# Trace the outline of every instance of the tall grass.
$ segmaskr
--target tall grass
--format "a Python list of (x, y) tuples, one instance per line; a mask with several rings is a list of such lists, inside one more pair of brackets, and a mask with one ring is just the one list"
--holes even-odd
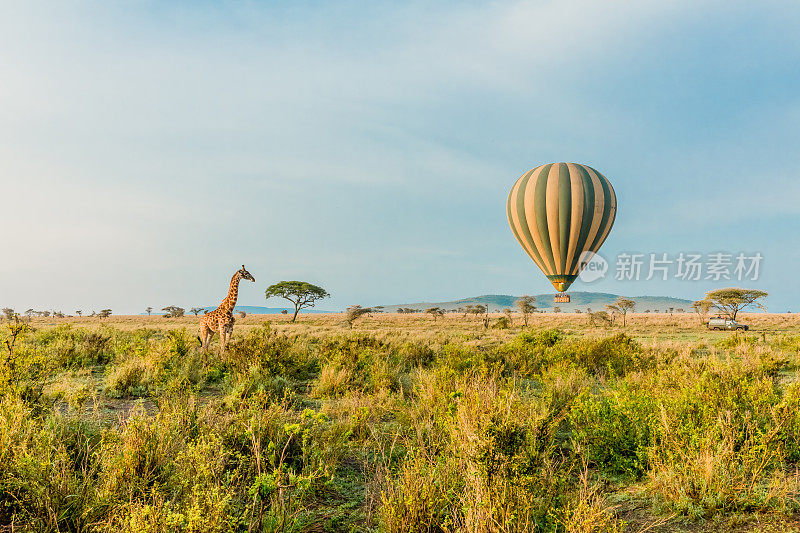
[[(797, 334), (709, 336), (701, 330), (692, 341), (656, 331), (638, 316), (626, 331), (580, 328), (576, 318), (533, 317), (533, 327), (483, 330), (482, 325), (447, 316), (434, 323), (423, 318), (366, 318), (350, 331), (332, 320), (318, 317), (296, 325), (249, 322), (238, 331), (225, 354), (201, 354), (183, 320), (141, 320), (86, 327), (90, 322), (33, 328), (20, 339), (15, 378), (4, 382), (0, 403), (0, 528), (16, 531), (576, 531), (622, 531), (631, 512), (636, 522), (761, 517), (790, 518), (797, 510), (796, 464), (800, 458), (800, 387), (796, 383)], [(631, 491), (650, 505), (626, 505)], [(680, 316), (676, 328), (699, 328)]]

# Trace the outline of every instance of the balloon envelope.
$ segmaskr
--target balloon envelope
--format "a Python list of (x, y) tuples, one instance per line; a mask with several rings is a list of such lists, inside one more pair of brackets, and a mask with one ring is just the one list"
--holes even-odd
[(566, 291), (586, 264), (585, 252), (595, 253), (607, 238), (616, 217), (616, 195), (609, 181), (596, 170), (588, 166), (574, 163), (554, 163), (537, 167), (523, 174), (512, 187), (507, 204), (508, 220), (515, 237), (535, 263), (543, 272), (559, 292)]

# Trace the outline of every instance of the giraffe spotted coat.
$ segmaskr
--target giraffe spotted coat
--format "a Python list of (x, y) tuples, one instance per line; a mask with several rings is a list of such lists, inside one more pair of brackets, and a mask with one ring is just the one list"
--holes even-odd
[(226, 297), (215, 310), (209, 312), (203, 315), (200, 322), (200, 340), (203, 351), (207, 351), (211, 341), (215, 333), (220, 333), (220, 352), (224, 351), (225, 347), (229, 341), (232, 333), (235, 320), (233, 316), (233, 312), (238, 296), (239, 281), (243, 279), (255, 282), (255, 278), (243, 267), (235, 273), (231, 279), (228, 293)]

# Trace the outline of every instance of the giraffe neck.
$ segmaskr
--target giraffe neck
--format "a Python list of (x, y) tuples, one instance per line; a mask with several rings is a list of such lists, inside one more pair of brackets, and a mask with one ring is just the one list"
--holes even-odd
[(240, 279), (241, 279), (238, 271), (231, 279), (229, 290), (227, 295), (218, 308), (220, 310), (226, 313), (232, 312), (236, 304), (238, 296), (238, 290)]

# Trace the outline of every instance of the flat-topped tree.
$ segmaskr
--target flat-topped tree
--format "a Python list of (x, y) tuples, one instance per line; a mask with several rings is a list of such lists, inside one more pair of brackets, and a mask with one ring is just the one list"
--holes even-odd
[(274, 297), (280, 297), (288, 300), (294, 304), (295, 308), (291, 322), (295, 322), (297, 315), (302, 308), (314, 307), (316, 301), (330, 296), (326, 290), (320, 287), (307, 282), (295, 281), (282, 281), (267, 288), (265, 295), (267, 299)]
[(627, 325), (626, 324), (626, 316), (629, 311), (633, 311), (635, 307), (635, 302), (629, 299), (623, 297), (619, 297), (614, 303), (613, 305), (606, 305), (607, 310), (613, 313), (618, 313), (622, 315), (623, 319), (623, 326)]
[(439, 317), (444, 315), (444, 310), (438, 307), (434, 307), (430, 308), (428, 308), (425, 312), (429, 314), (433, 317), (434, 321)]
[(725, 288), (709, 291), (705, 297), (705, 301), (710, 302), (711, 308), (712, 306), (731, 319), (735, 321), (738, 312), (747, 307), (751, 306), (755, 306), (762, 310), (766, 310), (765, 306), (759, 300), (767, 297), (769, 293), (762, 291), (753, 289), (733, 288)]
[(177, 306), (168, 306), (162, 309), (162, 311), (166, 311), (166, 315), (162, 315), (166, 318), (176, 318), (183, 317), (185, 313), (185, 309)]
[(481, 304), (477, 304), (472, 306), (466, 306), (471, 309), (470, 310), (471, 313), (476, 315), (480, 315), (488, 312), (488, 307)]

